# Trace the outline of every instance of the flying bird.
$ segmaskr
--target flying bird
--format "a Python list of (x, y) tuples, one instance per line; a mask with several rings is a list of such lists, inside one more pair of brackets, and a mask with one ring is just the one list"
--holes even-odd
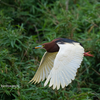
[[(43, 56), (41, 60), (40, 64), (37, 71), (35, 75), (30, 81), (30, 82), (34, 83), (32, 82), (39, 83), (41, 81), (45, 80), (46, 78), (45, 84), (44, 82), (44, 86), (45, 86), (49, 83), (49, 87), (53, 86), (53, 89), (57, 88), (57, 91), (60, 87), (60, 85), (63, 89), (66, 85), (67, 87), (70, 82), (71, 84), (71, 81), (75, 79), (76, 73), (78, 68), (79, 68), (84, 56), (89, 56), (93, 57), (93, 55), (91, 54), (88, 53), (90, 52), (85, 52), (83, 46), (82, 48), (82, 44), (79, 43), (70, 39), (62, 38), (57, 38), (52, 41), (48, 43), (45, 43), (34, 48), (34, 49), (43, 48), (46, 50), (46, 51)], [(50, 81), (50, 83), (48, 82)]]

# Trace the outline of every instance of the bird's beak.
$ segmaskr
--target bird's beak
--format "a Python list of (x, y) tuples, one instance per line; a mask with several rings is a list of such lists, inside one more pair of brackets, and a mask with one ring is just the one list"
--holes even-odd
[(43, 45), (40, 45), (33, 48), (34, 49), (43, 48)]

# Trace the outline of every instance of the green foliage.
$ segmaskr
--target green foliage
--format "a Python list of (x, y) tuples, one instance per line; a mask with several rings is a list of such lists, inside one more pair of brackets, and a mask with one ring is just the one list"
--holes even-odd
[[(99, 0), (73, 0), (68, 2), (67, 0), (16, 0), (12, 1), (6, 0), (1, 0), (0, 3), (0, 86), (0, 100), (13, 100), (11, 99), (18, 100), (99, 100), (100, 98), (100, 4)], [(82, 43), (85, 49), (85, 51), (91, 51), (91, 53), (95, 56), (92, 58), (88, 57), (84, 57), (83, 63), (78, 71), (76, 78), (72, 83), (65, 88), (57, 91), (58, 90), (53, 90), (47, 86), (45, 88), (43, 85), (44, 81), (38, 84), (28, 84), (29, 80), (33, 77), (39, 65), (40, 60), (44, 52), (44, 50), (33, 50), (32, 48), (40, 44), (50, 41), (58, 37), (62, 37), (72, 39), (78, 41)], [(15, 85), (15, 87), (10, 87), (11, 84), (11, 86)], [(6, 88), (6, 85), (10, 85), (8, 86)]]

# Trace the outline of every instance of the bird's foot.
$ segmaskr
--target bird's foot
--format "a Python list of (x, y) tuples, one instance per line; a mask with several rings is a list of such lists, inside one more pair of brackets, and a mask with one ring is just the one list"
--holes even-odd
[(85, 56), (89, 56), (94, 57), (94, 55), (88, 53), (90, 53), (90, 50), (89, 52), (85, 52), (84, 55)]

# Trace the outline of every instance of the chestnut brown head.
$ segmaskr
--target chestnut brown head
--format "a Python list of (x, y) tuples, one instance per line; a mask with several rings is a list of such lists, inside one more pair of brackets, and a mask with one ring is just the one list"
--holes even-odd
[(47, 52), (55, 52), (59, 51), (59, 48), (55, 41), (52, 41), (48, 43), (45, 43), (34, 48), (35, 49), (42, 48), (46, 49)]

